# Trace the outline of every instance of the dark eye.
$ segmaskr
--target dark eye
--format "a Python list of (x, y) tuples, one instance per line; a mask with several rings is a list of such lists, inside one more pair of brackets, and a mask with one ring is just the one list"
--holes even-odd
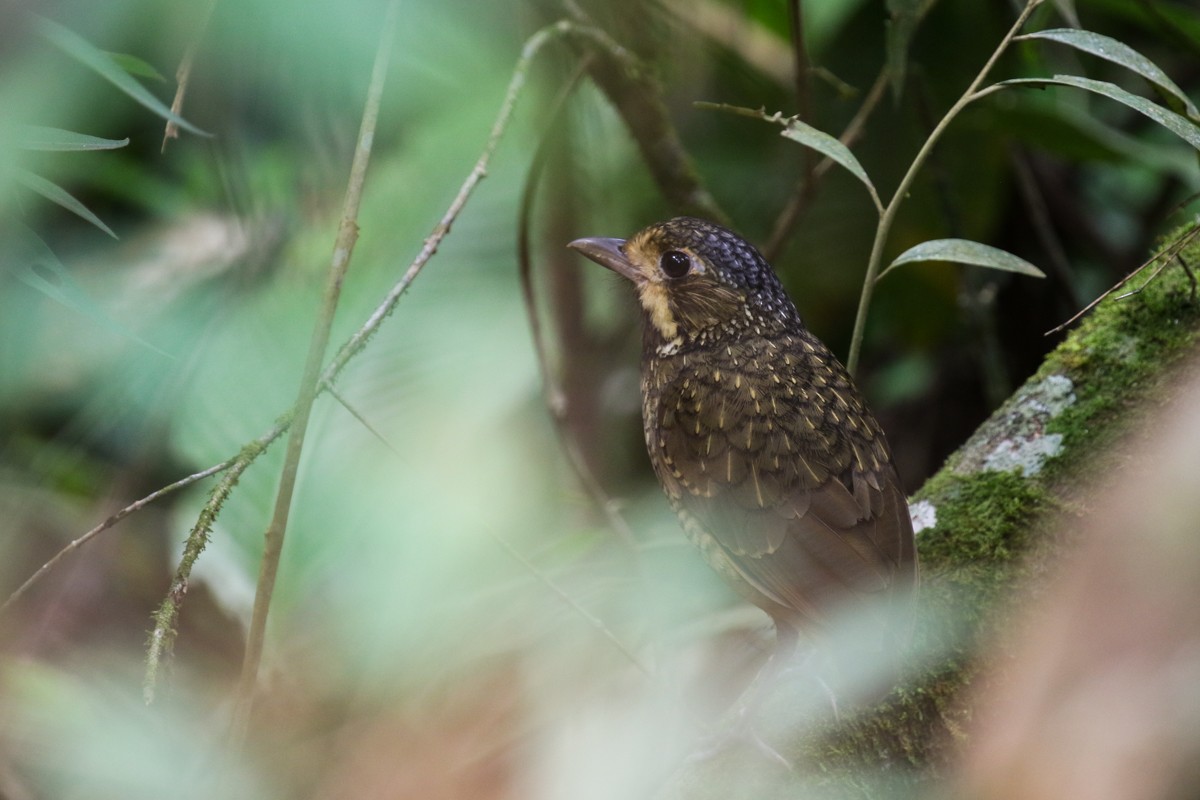
[(684, 276), (689, 272), (691, 264), (691, 260), (687, 254), (677, 250), (669, 250), (662, 254), (660, 261), (660, 267), (666, 276), (673, 278), (678, 278)]

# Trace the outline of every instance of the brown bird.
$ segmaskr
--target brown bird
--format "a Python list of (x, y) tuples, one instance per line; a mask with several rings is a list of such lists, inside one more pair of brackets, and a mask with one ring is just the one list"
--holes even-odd
[(790, 655), (801, 631), (818, 638), (833, 616), (853, 604), (863, 605), (874, 624), (855, 651), (867, 658), (892, 659), (909, 637), (918, 571), (912, 523), (886, 438), (842, 364), (806, 327), (770, 265), (754, 247), (729, 230), (702, 219), (680, 217), (642, 229), (628, 240), (585, 237), (568, 246), (630, 280), (636, 288), (645, 325), (641, 369), (645, 441), (653, 468), (684, 529), (711, 567), (743, 596), (769, 614), (777, 630), (777, 657)]

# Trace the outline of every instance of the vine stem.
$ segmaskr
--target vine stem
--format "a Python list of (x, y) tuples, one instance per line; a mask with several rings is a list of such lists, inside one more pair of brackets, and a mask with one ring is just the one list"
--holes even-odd
[(311, 409), (320, 390), (322, 366), (342, 286), (358, 236), (357, 218), (370, 158), (400, 1), (392, 0), (387, 10), (373, 69), (346, 192), (343, 211), (325, 288), (313, 332), (297, 399), (273, 514), (264, 536), (264, 546), (252, 615), (231, 723), (229, 742), (234, 751), (240, 750), (246, 737), (263, 649), (266, 627)]
[(883, 249), (901, 204), (911, 187), (919, 170), (923, 167), (932, 149), (948, 126), (969, 103), (988, 93), (977, 91), (995, 64), (1033, 12), (1045, 0), (1028, 0), (1020, 15), (963, 94), (949, 109), (924, 142), (880, 217), (872, 247), (854, 326), (846, 367), (852, 375), (856, 370), (864, 336), (866, 319), (882, 260)]

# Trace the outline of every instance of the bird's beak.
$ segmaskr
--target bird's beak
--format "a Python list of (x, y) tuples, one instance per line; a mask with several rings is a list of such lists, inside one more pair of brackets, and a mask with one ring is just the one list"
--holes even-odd
[(586, 257), (636, 283), (643, 283), (645, 278), (633, 264), (628, 259), (622, 248), (625, 243), (624, 239), (595, 237), (578, 239), (569, 243), (568, 247), (577, 250)]

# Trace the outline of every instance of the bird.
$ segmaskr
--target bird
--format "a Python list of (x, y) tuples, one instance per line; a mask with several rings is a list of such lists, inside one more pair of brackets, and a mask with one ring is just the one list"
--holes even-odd
[(843, 364), (807, 327), (772, 267), (754, 246), (726, 227), (696, 217), (678, 217), (647, 226), (628, 238), (579, 238), (567, 246), (630, 281), (636, 291), (642, 318), (641, 392), (644, 439), (653, 469), (686, 534), (710, 567), (736, 591), (768, 614), (775, 626), (777, 648), (769, 662), (791, 658), (800, 639), (820, 639), (844, 610), (862, 605), (871, 621), (861, 658), (895, 660), (911, 634), (919, 572), (912, 520), (886, 437)]

